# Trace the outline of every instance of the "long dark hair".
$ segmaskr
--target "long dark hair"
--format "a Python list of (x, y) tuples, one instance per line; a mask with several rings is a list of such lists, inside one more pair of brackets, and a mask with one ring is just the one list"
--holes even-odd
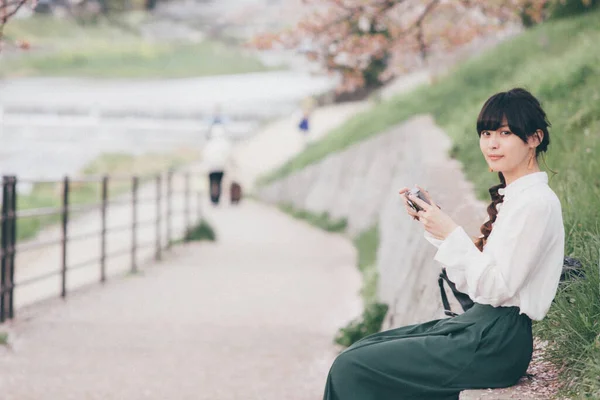
[[(477, 120), (477, 132), (480, 137), (483, 131), (496, 130), (506, 123), (512, 132), (518, 136), (524, 143), (540, 129), (543, 133), (543, 137), (536, 149), (536, 160), (540, 153), (546, 152), (550, 142), (550, 138), (548, 130), (550, 123), (539, 101), (527, 90), (520, 88), (515, 88), (505, 92), (500, 92), (490, 97), (483, 106)], [(498, 193), (499, 189), (507, 186), (503, 174), (499, 171), (500, 184), (493, 186), (489, 189), (491, 201), (487, 209), (489, 220), (481, 226), (480, 230), (483, 236), (474, 241), (477, 248), (482, 251), (492, 230), (492, 225), (495, 221), (497, 216), (497, 205), (503, 202), (504, 197)]]

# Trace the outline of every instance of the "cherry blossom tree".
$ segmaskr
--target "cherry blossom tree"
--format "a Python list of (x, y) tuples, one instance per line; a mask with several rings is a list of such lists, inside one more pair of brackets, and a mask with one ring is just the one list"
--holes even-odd
[(3, 29), (5, 25), (11, 17), (13, 17), (23, 6), (28, 5), (35, 8), (35, 0), (0, 0), (0, 52), (2, 48)]
[(251, 45), (262, 50), (277, 47), (303, 49), (311, 60), (316, 60), (330, 72), (339, 72), (343, 80), (337, 92), (351, 92), (365, 86), (379, 84), (408, 69), (419, 68), (431, 53), (446, 52), (468, 43), (475, 38), (504, 28), (511, 24), (521, 25), (525, 20), (528, 25), (543, 21), (546, 17), (549, 2), (558, 0), (303, 0), (304, 5), (312, 9), (294, 27), (286, 31), (260, 34), (253, 39)]

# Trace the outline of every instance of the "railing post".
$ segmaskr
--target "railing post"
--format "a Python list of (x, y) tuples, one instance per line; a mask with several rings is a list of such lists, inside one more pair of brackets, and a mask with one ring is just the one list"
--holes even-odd
[(1, 250), (0, 296), (0, 323), (9, 318), (13, 318), (14, 314), (13, 304), (14, 286), (14, 268), (16, 233), (16, 176), (4, 176), (2, 182), (3, 191), (2, 195)]
[(4, 121), (4, 109), (0, 104), (0, 139), (3, 135)]
[(102, 199), (101, 200), (101, 244), (100, 257), (101, 277), (101, 281), (103, 284), (106, 280), (106, 244), (107, 222), (108, 195), (108, 176), (103, 176), (102, 180), (101, 195)]
[(167, 200), (166, 221), (166, 248), (169, 249), (171, 248), (172, 236), (171, 227), (172, 229), (172, 188), (173, 170), (169, 169), (167, 173), (167, 191), (166, 195), (167, 197), (166, 202)]
[(136, 274), (137, 270), (137, 262), (136, 258), (137, 246), (137, 208), (138, 186), (138, 177), (134, 176), (132, 179), (132, 231), (131, 254), (131, 272)]
[(161, 229), (162, 201), (161, 202), (162, 186), (162, 177), (159, 173), (156, 178), (156, 239), (155, 260), (161, 260), (162, 256), (161, 239), (162, 230)]
[(185, 222), (185, 229), (186, 233), (190, 228), (191, 226), (190, 213), (190, 176), (189, 172), (186, 172), (185, 177), (185, 198), (184, 202)]
[(67, 262), (68, 228), (69, 208), (69, 177), (65, 176), (63, 181), (62, 216), (62, 257), (61, 280), (61, 297), (66, 298)]
[(197, 195), (197, 222), (199, 223), (202, 219), (202, 198), (203, 194), (200, 190)]
[(9, 241), (8, 252), (7, 272), (9, 279), (8, 317), (12, 319), (14, 316), (14, 282), (15, 262), (16, 244), (17, 222), (17, 189), (16, 191), (17, 180), (16, 176), (12, 176), (9, 188), (10, 197), (9, 214), (9, 235), (8, 239)]
[(0, 292), (0, 323), (5, 321), (6, 317), (5, 312), (5, 294), (7, 290), (7, 285), (6, 266), (8, 251), (7, 247), (8, 241), (8, 223), (9, 197), (8, 193), (9, 181), (9, 177), (3, 175), (2, 182), (2, 200), (1, 223), (1, 249), (0, 247), (1, 255)]

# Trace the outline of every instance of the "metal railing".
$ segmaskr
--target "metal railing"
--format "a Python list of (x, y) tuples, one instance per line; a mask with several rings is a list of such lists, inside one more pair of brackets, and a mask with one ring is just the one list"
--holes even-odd
[[(196, 198), (196, 221), (202, 219), (201, 200), (202, 193), (198, 191), (192, 194), (190, 187), (191, 174), (187, 172), (176, 172), (170, 169), (167, 173), (150, 176), (111, 177), (107, 176), (78, 179), (65, 178), (61, 181), (36, 181), (18, 180), (16, 176), (2, 176), (2, 202), (0, 234), (1, 238), (0, 256), (1, 260), (0, 293), (0, 323), (15, 316), (14, 295), (16, 289), (60, 275), (60, 297), (66, 297), (69, 272), (95, 265), (100, 268), (100, 282), (105, 282), (107, 278), (107, 263), (110, 258), (131, 254), (129, 270), (133, 273), (138, 272), (138, 250), (145, 248), (154, 248), (153, 255), (154, 260), (160, 260), (164, 250), (169, 250), (174, 239), (172, 225), (175, 214), (173, 207), (173, 196), (182, 193), (184, 206), (182, 210), (184, 220), (183, 231), (187, 231), (196, 222), (192, 220), (191, 197)], [(15, 277), (16, 268), (28, 268), (17, 264), (15, 255), (53, 245), (60, 246), (60, 269), (47, 271), (41, 274), (16, 282)], [(18, 198), (17, 185), (22, 182), (34, 185), (49, 184), (59, 184), (61, 188), (61, 205), (57, 207), (18, 209)], [(37, 217), (60, 216), (60, 237), (47, 240), (27, 241), (19, 243), (17, 232), (18, 221)], [(68, 258), (70, 246), (76, 246), (78, 241), (95, 238), (99, 239), (99, 256), (71, 265)], [(84, 215), (99, 211), (100, 229), (82, 234), (72, 235), (69, 228), (73, 213)], [(99, 184), (99, 201), (91, 203), (74, 204), (71, 198), (73, 184)], [(131, 208), (131, 223), (110, 228), (107, 223), (109, 213), (114, 206)], [(110, 233), (127, 231), (131, 232), (129, 245), (112, 252), (107, 252), (107, 239)], [(115, 182), (130, 183), (130, 197), (123, 199), (118, 196), (109, 197), (109, 184)], [(155, 231), (153, 240), (145, 243), (139, 243), (138, 232), (142, 226), (153, 226)], [(142, 203), (154, 203), (156, 211), (150, 219), (140, 220), (139, 210)], [(153, 184), (156, 188), (154, 196), (139, 198), (141, 182), (146, 189)], [(183, 184), (183, 192), (175, 191), (173, 187), (174, 178), (178, 178), (178, 183)]]

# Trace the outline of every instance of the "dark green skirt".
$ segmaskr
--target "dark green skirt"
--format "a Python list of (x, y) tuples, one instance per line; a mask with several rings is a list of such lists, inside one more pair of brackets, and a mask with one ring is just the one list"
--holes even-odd
[(532, 356), (533, 344), (530, 318), (523, 314), (519, 315), (518, 307), (494, 307), (487, 305), (475, 304), (470, 310), (458, 316), (399, 328), (371, 335), (357, 342), (339, 354), (332, 366), (328, 376), (324, 396), (324, 400), (457, 400), (461, 390), (506, 387), (514, 385), (525, 374)]

